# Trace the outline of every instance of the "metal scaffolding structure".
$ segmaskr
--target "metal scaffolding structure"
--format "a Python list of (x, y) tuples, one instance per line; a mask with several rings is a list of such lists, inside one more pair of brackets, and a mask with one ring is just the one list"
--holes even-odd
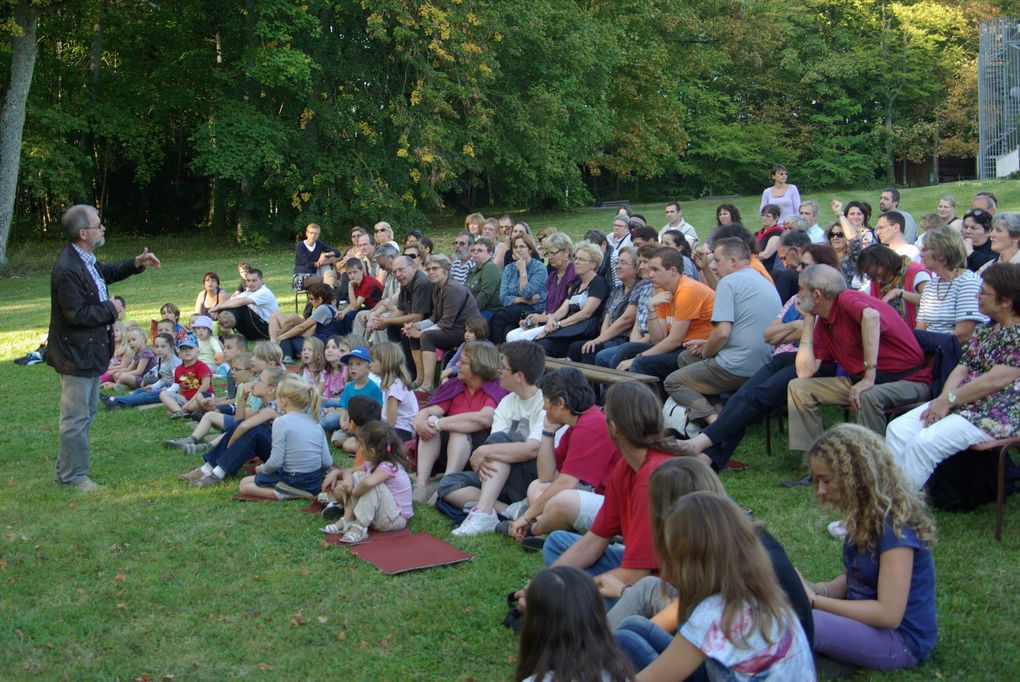
[(980, 25), (980, 48), (978, 62), (979, 130), (978, 175), (980, 179), (991, 179), (1018, 170), (1020, 143), (1018, 131), (1020, 111), (1020, 19), (1013, 17), (998, 17), (982, 21)]

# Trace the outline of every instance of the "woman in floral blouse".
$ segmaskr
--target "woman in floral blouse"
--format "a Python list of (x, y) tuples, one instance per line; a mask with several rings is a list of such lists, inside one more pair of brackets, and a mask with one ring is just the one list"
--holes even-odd
[(949, 376), (941, 394), (932, 401), (901, 416), (888, 425), (886, 441), (901, 469), (918, 489), (923, 486), (939, 462), (968, 447), (982, 442), (1014, 436), (1020, 431), (1020, 295), (1020, 264), (996, 263), (985, 270), (980, 293), (980, 311), (991, 318), (992, 324), (977, 328), (965, 346), (960, 363)]

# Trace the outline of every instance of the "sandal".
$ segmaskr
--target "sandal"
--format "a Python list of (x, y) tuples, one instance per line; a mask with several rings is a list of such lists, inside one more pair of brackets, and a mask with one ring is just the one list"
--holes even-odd
[(350, 522), (345, 519), (340, 519), (339, 522), (328, 524), (320, 528), (320, 532), (331, 535), (342, 535), (346, 533), (352, 524), (352, 522)]
[(347, 530), (340, 539), (340, 542), (344, 544), (356, 544), (362, 542), (368, 538), (368, 530), (356, 523), (350, 523)]

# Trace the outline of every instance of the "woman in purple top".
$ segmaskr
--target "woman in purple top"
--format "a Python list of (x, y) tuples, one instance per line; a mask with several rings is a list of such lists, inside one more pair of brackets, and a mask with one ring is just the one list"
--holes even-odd
[(928, 658), (937, 638), (934, 565), (930, 550), (936, 535), (935, 524), (921, 496), (900, 471), (879, 435), (856, 424), (842, 424), (821, 435), (808, 452), (813, 482), (820, 501), (832, 505), (844, 515), (837, 528), (845, 534), (843, 553), (844, 572), (824, 583), (803, 582), (814, 614), (814, 651), (836, 660), (867, 668), (884, 670), (911, 667)]
[(778, 222), (782, 223), (786, 218), (798, 216), (801, 201), (799, 190), (796, 185), (787, 183), (788, 171), (783, 164), (777, 163), (773, 165), (771, 175), (774, 184), (763, 191), (759, 209), (759, 213), (769, 204), (778, 205), (782, 211)]

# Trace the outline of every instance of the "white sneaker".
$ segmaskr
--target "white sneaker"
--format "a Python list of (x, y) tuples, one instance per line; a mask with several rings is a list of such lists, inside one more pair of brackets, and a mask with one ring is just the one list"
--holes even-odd
[(827, 530), (832, 537), (838, 540), (844, 539), (848, 533), (842, 521), (834, 521), (828, 525)]
[(504, 516), (512, 520), (516, 520), (529, 508), (528, 500), (524, 499), (510, 504), (503, 513)]
[(471, 510), (468, 516), (459, 527), (452, 531), (452, 535), (459, 537), (469, 537), (478, 535), (489, 532), (493, 532), (498, 522), (497, 514), (493, 511), (487, 513), (479, 511), (476, 508)]

